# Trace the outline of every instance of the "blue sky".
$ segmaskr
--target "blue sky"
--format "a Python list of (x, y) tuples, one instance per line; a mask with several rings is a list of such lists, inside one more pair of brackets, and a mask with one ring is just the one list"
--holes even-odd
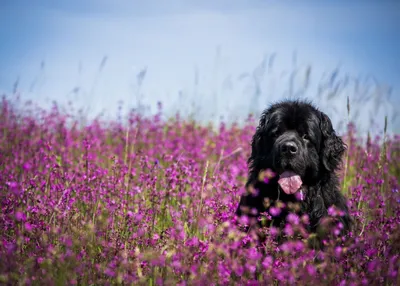
[[(399, 1), (226, 1), (156, 0), (138, 1), (108, 1), (100, 0), (76, 1), (38, 1), (2, 0), (0, 4), (0, 91), (10, 93), (15, 82), (19, 77), (19, 89), (23, 97), (33, 100), (45, 107), (53, 100), (64, 103), (71, 99), (77, 105), (87, 106), (89, 114), (96, 114), (103, 110), (115, 114), (119, 100), (134, 105), (138, 91), (144, 94), (143, 103), (154, 106), (158, 100), (163, 101), (166, 111), (189, 110), (193, 103), (198, 107), (197, 112), (205, 119), (215, 114), (227, 116), (233, 114), (238, 117), (245, 116), (252, 104), (261, 109), (274, 100), (281, 98), (288, 86), (284, 79), (285, 71), (293, 69), (293, 54), (296, 50), (296, 66), (300, 67), (311, 64), (313, 78), (311, 84), (315, 87), (323, 73), (333, 70), (339, 66), (342, 75), (357, 76), (373, 75), (386, 89), (393, 87), (391, 108), (400, 102), (400, 6)], [(337, 98), (333, 104), (324, 104), (327, 111), (337, 123), (344, 118), (344, 114), (334, 114), (332, 105), (342, 111), (345, 107), (345, 100)], [(268, 57), (276, 53), (273, 69), (260, 74), (257, 68), (264, 56)], [(251, 77), (243, 77), (247, 73), (259, 78), (260, 97), (254, 100), (254, 82)], [(375, 114), (376, 100), (361, 117), (373, 113), (380, 125), (383, 120), (383, 113)], [(148, 68), (142, 87), (138, 89), (136, 76), (144, 68)], [(392, 129), (398, 132), (399, 117), (392, 122)], [(308, 96), (318, 101), (311, 92)]]

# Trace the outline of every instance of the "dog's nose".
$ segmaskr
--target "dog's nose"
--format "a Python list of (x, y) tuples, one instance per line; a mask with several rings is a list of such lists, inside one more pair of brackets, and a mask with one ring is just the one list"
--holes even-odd
[(288, 141), (288, 142), (283, 143), (281, 147), (281, 152), (284, 154), (288, 154), (293, 155), (297, 153), (298, 149), (298, 147), (295, 142), (292, 141)]

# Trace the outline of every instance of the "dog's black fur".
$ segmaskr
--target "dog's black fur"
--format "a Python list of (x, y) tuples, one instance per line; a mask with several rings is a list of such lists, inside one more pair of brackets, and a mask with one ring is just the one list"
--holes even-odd
[[(338, 177), (335, 173), (340, 166), (346, 147), (341, 138), (337, 136), (331, 122), (330, 118), (307, 101), (298, 101), (286, 100), (275, 104), (263, 112), (251, 143), (251, 154), (248, 160), (249, 166), (249, 174), (246, 189), (253, 189), (256, 193), (248, 192), (242, 195), (236, 212), (236, 216), (246, 215), (254, 220), (258, 218), (261, 213), (269, 211), (269, 206), (265, 204), (265, 198), (269, 199), (272, 206), (278, 199), (284, 203), (300, 203), (300, 213), (309, 215), (308, 230), (312, 232), (316, 231), (321, 222), (321, 219), (328, 216), (328, 208), (333, 205), (344, 213), (339, 219), (343, 225), (342, 231), (347, 232), (352, 224), (345, 197), (340, 193)], [(278, 183), (279, 175), (286, 170), (290, 170), (300, 175), (303, 185), (304, 198), (301, 202), (295, 195), (289, 195), (282, 191)], [(259, 172), (269, 169), (278, 174), (267, 183), (259, 180)], [(277, 217), (273, 217), (272, 225), (280, 227), (284, 224), (289, 210), (285, 210)], [(283, 144), (295, 144), (295, 154), (282, 152)]]

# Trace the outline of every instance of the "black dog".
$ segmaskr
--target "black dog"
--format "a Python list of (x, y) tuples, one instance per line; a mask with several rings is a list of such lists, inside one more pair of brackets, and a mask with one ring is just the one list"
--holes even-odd
[[(299, 214), (308, 214), (309, 218), (308, 231), (315, 232), (321, 223), (322, 219), (328, 216), (329, 207), (334, 206), (343, 213), (337, 218), (342, 224), (342, 232), (347, 232), (352, 224), (345, 198), (339, 190), (339, 182), (335, 172), (339, 167), (346, 147), (341, 138), (336, 135), (328, 116), (306, 101), (284, 101), (273, 105), (263, 112), (251, 143), (251, 154), (248, 160), (249, 166), (249, 176), (246, 185), (247, 193), (242, 195), (236, 213), (239, 217), (245, 215), (254, 221), (259, 221), (256, 225), (261, 226), (260, 222), (257, 218), (264, 212), (268, 213), (278, 200), (286, 204), (298, 203), (300, 207)], [(269, 225), (282, 227), (289, 212), (287, 208), (274, 216)], [(268, 183), (259, 177), (265, 170), (269, 170), (276, 174), (275, 178), (270, 176)]]

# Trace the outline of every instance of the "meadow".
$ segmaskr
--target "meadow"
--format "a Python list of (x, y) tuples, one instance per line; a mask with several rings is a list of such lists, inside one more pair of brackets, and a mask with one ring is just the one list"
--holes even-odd
[[(270, 228), (264, 250), (260, 249), (253, 233), (243, 233), (236, 227), (234, 213), (247, 176), (247, 159), (250, 151), (249, 144), (258, 119), (251, 117), (240, 124), (201, 125), (195, 121), (177, 116), (166, 119), (162, 114), (161, 104), (157, 115), (144, 117), (134, 112), (130, 112), (128, 123), (95, 119), (83, 125), (72, 115), (62, 111), (56, 105), (48, 112), (29, 105), (17, 110), (13, 102), (4, 98), (0, 106), (0, 199), (1, 203), (0, 224), (0, 284), (7, 285), (277, 285), (400, 285), (399, 267), (400, 263), (400, 136), (386, 134), (361, 140), (357, 135), (355, 126), (350, 123), (343, 137), (348, 146), (340, 174), (343, 193), (349, 198), (349, 205), (354, 221), (354, 230), (344, 238), (334, 236), (326, 241), (324, 252), (307, 248), (308, 235), (303, 232), (308, 217), (290, 216), (284, 231), (288, 238), (281, 246), (273, 241), (279, 230)], [(303, 239), (295, 239), (297, 233), (303, 233)], [(331, 209), (330, 216), (339, 215)]]

